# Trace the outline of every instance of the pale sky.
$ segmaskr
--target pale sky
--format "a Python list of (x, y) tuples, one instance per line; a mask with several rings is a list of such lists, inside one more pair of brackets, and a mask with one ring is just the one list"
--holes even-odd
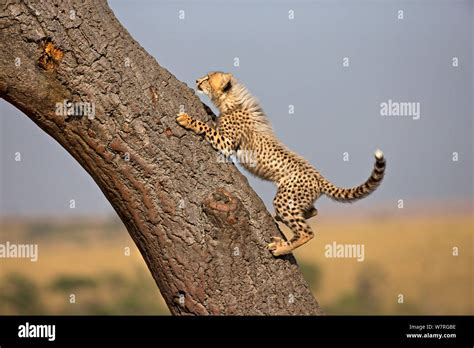
[[(108, 2), (118, 18), (136, 40), (165, 67), (179, 79), (194, 87), (194, 80), (212, 70), (231, 71), (261, 102), (278, 137), (292, 149), (305, 157), (336, 185), (349, 187), (360, 184), (369, 176), (373, 163), (373, 151), (381, 147), (387, 158), (387, 176), (378, 191), (367, 199), (355, 204), (365, 207), (396, 201), (401, 198), (411, 201), (473, 200), (473, 2), (460, 0), (401, 2), (391, 1), (198, 1), (114, 1)], [(1, 191), (0, 210), (2, 214), (28, 215), (57, 214), (112, 214), (113, 210), (93, 181), (68, 153), (18, 110), (0, 100)], [(381, 103), (408, 102), (419, 108), (419, 117), (381, 116)], [(251, 177), (250, 183), (269, 206), (276, 191), (271, 184)], [(317, 205), (329, 208), (336, 203), (321, 199)], [(76, 199), (76, 209), (69, 209), (69, 199)], [(15, 162), (15, 152), (21, 152), (21, 162)], [(349, 161), (342, 160), (345, 152), (349, 153)], [(289, 114), (289, 105), (294, 105), (294, 114)], [(453, 152), (458, 153), (458, 161), (453, 161)], [(295, 19), (289, 19), (291, 9)], [(184, 11), (184, 20), (178, 17)], [(234, 66), (237, 57), (240, 66)]]

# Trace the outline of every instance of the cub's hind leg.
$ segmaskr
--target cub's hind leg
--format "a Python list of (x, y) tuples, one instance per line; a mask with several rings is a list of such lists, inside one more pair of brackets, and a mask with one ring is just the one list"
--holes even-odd
[(274, 256), (277, 256), (291, 253), (296, 248), (304, 244), (313, 238), (314, 234), (310, 227), (305, 221), (305, 211), (310, 211), (310, 215), (316, 213), (311, 210), (309, 204), (313, 204), (300, 196), (295, 196), (301, 199), (298, 201), (292, 198), (295, 197), (293, 188), (290, 183), (288, 187), (284, 186), (280, 187), (274, 200), (274, 205), (276, 213), (276, 220), (282, 222), (291, 229), (293, 236), (288, 242), (279, 237), (273, 237), (273, 242), (268, 244), (268, 248)]

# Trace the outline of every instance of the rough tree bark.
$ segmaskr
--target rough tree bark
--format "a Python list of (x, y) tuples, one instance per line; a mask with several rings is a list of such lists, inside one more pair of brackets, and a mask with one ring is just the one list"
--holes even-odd
[[(262, 202), (233, 164), (220, 161), (216, 152), (202, 139), (180, 128), (174, 121), (181, 104), (190, 115), (212, 123), (212, 115), (189, 88), (157, 63), (129, 34), (121, 25), (105, 1), (2, 1), (0, 19), (1, 34), (0, 79), (0, 96), (24, 112), (28, 117), (66, 149), (93, 178), (122, 220), (143, 256), (172, 314), (321, 314), (320, 309), (292, 256), (274, 258), (265, 248), (271, 237), (280, 233)], [(94, 103), (95, 118), (59, 114), (56, 105), (65, 101)]]

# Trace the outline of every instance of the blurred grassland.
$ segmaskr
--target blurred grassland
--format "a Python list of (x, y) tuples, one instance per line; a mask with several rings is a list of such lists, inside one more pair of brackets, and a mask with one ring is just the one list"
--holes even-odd
[[(316, 232), (316, 238), (295, 252), (299, 264), (316, 297), (327, 314), (474, 314), (473, 302), (473, 271), (472, 267), (473, 217), (468, 211), (456, 214), (437, 214), (399, 217), (386, 215), (343, 218), (324, 214), (309, 221)], [(1, 225), (0, 243), (39, 243), (39, 258), (36, 263), (25, 259), (0, 259), (0, 314), (170, 314), (136, 247), (117, 217), (108, 219), (78, 218), (57, 220), (3, 218)], [(355, 259), (328, 258), (324, 257), (325, 245), (333, 243), (365, 244), (365, 261), (359, 262)], [(404, 304), (397, 303), (399, 293), (404, 295)], [(459, 247), (459, 256), (453, 256), (453, 247)], [(75, 294), (75, 303), (70, 303), (70, 294)], [(130, 247), (130, 256), (125, 255), (125, 247)]]

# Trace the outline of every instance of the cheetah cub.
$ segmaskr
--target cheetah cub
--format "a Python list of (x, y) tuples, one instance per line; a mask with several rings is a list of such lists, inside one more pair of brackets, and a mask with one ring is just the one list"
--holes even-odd
[(337, 201), (350, 202), (366, 197), (379, 186), (384, 176), (385, 164), (383, 153), (379, 149), (375, 153), (375, 164), (369, 179), (361, 185), (351, 188), (341, 188), (334, 185), (326, 179), (306, 160), (290, 150), (277, 139), (263, 110), (256, 99), (230, 73), (212, 72), (196, 81), (198, 90), (203, 92), (208, 96), (220, 111), (216, 128), (212, 127), (183, 113), (178, 114), (177, 121), (182, 127), (203, 135), (212, 146), (227, 156), (234, 154), (244, 167), (256, 176), (274, 182), (278, 189), (273, 202), (276, 213), (275, 219), (282, 222), (290, 228), (293, 234), (292, 238), (288, 241), (275, 236), (267, 248), (276, 256), (287, 254), (312, 239), (314, 234), (306, 220), (318, 213), (313, 203), (323, 194)]

